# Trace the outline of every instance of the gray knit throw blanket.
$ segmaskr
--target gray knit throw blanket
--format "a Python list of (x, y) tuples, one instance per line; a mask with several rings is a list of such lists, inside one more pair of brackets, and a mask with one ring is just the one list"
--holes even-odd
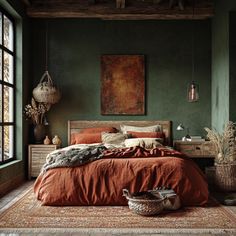
[(85, 146), (81, 145), (75, 145), (73, 146), (56, 150), (49, 154), (48, 155), (46, 159), (46, 163), (42, 166), (41, 173), (45, 173), (48, 170), (53, 168), (62, 167), (73, 167), (83, 165), (101, 158), (102, 156), (103, 151), (107, 149), (104, 145)]

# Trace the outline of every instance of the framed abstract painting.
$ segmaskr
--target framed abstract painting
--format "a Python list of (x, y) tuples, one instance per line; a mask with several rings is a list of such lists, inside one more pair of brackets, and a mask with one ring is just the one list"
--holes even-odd
[(143, 55), (102, 55), (101, 58), (101, 111), (102, 115), (144, 115), (145, 113), (145, 63)]

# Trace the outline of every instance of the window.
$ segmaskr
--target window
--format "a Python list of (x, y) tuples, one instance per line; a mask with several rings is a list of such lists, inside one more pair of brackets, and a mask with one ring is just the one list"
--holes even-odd
[(14, 159), (15, 155), (14, 151), (15, 149), (15, 101), (15, 51), (14, 44), (15, 36), (14, 23), (12, 18), (5, 11), (0, 8), (0, 164), (8, 162)]

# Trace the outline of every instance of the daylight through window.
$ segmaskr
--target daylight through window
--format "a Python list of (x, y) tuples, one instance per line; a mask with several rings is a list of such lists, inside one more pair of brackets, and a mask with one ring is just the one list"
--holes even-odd
[(15, 155), (14, 153), (15, 141), (14, 135), (15, 129), (15, 58), (14, 37), (15, 39), (14, 30), (14, 23), (12, 18), (5, 12), (0, 8), (0, 164), (13, 160)]

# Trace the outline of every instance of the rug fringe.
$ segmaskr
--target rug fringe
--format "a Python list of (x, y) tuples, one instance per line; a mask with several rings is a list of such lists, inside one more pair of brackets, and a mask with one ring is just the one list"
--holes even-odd
[(143, 234), (160, 234), (165, 233), (170, 234), (174, 233), (180, 234), (178, 233), (191, 234), (197, 234), (201, 233), (208, 234), (221, 234), (236, 233), (236, 229), (168, 229), (146, 228), (133, 228), (135, 229), (127, 228), (120, 229), (114, 228), (0, 228), (0, 233), (78, 233), (89, 234), (93, 233), (114, 234), (138, 234), (136, 235)]

